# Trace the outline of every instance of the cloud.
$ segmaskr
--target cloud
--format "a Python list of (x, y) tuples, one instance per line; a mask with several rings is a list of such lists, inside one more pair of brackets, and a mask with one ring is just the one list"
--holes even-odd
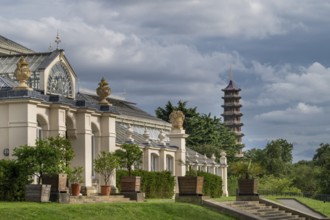
[(302, 120), (306, 120), (306, 116), (314, 120), (314, 117), (319, 115), (323, 113), (323, 111), (321, 107), (319, 107), (300, 102), (294, 108), (290, 107), (284, 110), (278, 110), (260, 114), (255, 116), (256, 120), (261, 120), (268, 123), (276, 123), (274, 124), (282, 123), (287, 124), (296, 122), (296, 123)]

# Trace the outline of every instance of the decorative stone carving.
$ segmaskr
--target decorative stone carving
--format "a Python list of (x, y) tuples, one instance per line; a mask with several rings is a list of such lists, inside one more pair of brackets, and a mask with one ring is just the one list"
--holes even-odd
[(134, 131), (131, 125), (129, 124), (127, 129), (126, 132), (127, 137), (127, 141), (131, 142), (135, 142), (134, 141), (133, 135)]
[(181, 129), (183, 128), (183, 124), (185, 117), (183, 113), (181, 112), (183, 111), (176, 110), (172, 112), (169, 117), (170, 117), (170, 121), (172, 125), (172, 129)]
[(161, 130), (158, 136), (159, 140), (161, 145), (166, 145), (165, 141), (166, 137), (166, 134), (162, 131), (164, 130)]
[(146, 145), (147, 144), (150, 144), (150, 135), (146, 127), (145, 127), (143, 136), (145, 140)]
[(19, 81), (19, 84), (16, 88), (15, 86), (15, 90), (32, 90), (26, 83), (26, 81), (30, 78), (31, 74), (31, 70), (29, 69), (28, 64), (25, 60), (23, 56), (22, 56), (17, 64), (17, 67), (15, 71), (15, 76), (18, 81)]
[(106, 98), (110, 95), (111, 91), (110, 86), (109, 88), (108, 84), (104, 78), (102, 78), (99, 84), (99, 86), (96, 91), (98, 96), (100, 97), (100, 99), (99, 104), (104, 105), (110, 105), (110, 104), (107, 100)]

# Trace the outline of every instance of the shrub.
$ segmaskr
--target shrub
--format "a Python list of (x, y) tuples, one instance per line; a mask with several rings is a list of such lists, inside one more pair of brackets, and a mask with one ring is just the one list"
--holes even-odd
[(197, 171), (197, 175), (199, 176), (203, 176), (204, 178), (203, 190), (203, 194), (209, 196), (213, 198), (217, 198), (222, 196), (222, 178), (219, 176), (212, 174), (200, 171)]
[[(174, 195), (175, 177), (173, 177), (171, 173), (167, 171), (155, 172), (151, 172), (140, 170), (135, 170), (131, 172), (133, 176), (141, 176), (142, 182), (141, 189), (144, 193), (145, 191), (146, 198), (170, 198)], [(127, 176), (129, 171), (125, 170), (117, 170), (116, 177), (116, 182), (119, 189), (120, 191), (120, 178), (123, 176)]]
[(19, 201), (24, 199), (25, 193), (25, 185), (31, 183), (28, 178), (26, 173), (24, 173), (24, 169), (20, 169), (22, 168), (13, 160), (0, 160), (0, 200), (7, 201)]
[(259, 191), (262, 192), (270, 192), (276, 194), (289, 193), (293, 193), (300, 194), (301, 192), (301, 190), (294, 186), (293, 187), (293, 183), (292, 179), (285, 177), (279, 178), (281, 177), (276, 177), (272, 175), (268, 176), (264, 176), (264, 177), (260, 179), (259, 187)]

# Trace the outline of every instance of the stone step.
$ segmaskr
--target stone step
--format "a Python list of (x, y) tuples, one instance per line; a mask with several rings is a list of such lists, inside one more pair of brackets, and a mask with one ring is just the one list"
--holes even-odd
[(124, 196), (120, 195), (111, 195), (109, 196), (70, 196), (70, 203), (74, 204), (89, 203), (103, 203), (120, 202), (130, 202), (130, 199), (128, 198), (124, 198)]

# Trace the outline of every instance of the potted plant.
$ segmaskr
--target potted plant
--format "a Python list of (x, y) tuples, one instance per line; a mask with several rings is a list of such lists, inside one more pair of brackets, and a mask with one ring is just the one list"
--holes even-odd
[(104, 185), (101, 185), (101, 195), (104, 195), (109, 196), (110, 194), (110, 185), (108, 184), (111, 176), (116, 168), (119, 166), (119, 160), (117, 156), (113, 153), (107, 152), (102, 151), (100, 155), (94, 160), (94, 167), (96, 172), (100, 174), (103, 178), (104, 182)]
[(79, 166), (80, 167), (75, 167), (71, 170), (69, 172), (69, 179), (71, 186), (71, 192), (72, 196), (78, 196), (80, 195), (81, 185), (80, 185), (83, 181), (82, 172), (83, 174), (83, 167)]
[(189, 166), (189, 168), (187, 172), (186, 171), (186, 176), (180, 176), (178, 177), (179, 191), (179, 195), (203, 195), (203, 189), (204, 177), (200, 176), (197, 175), (197, 171), (191, 168), (193, 167)]
[(37, 176), (37, 180), (38, 184), (32, 184), (26, 185), (25, 198), (27, 201), (48, 202), (50, 195), (51, 185), (42, 184), (44, 175), (47, 174), (54, 174), (59, 173), (60, 153), (59, 149), (55, 148), (51, 146), (49, 140), (45, 139), (41, 139), (36, 141), (36, 146), (31, 146), (25, 145), (14, 149), (14, 156), (16, 156), (16, 161), (29, 177)]
[(231, 167), (231, 171), (234, 175), (238, 177), (238, 195), (256, 195), (258, 194), (257, 189), (258, 191), (258, 181), (257, 177), (261, 174), (262, 174), (262, 169), (260, 165), (249, 160), (248, 162), (246, 161), (241, 161), (234, 163)]
[(143, 153), (138, 145), (129, 143), (125, 143), (120, 146), (121, 149), (116, 150), (115, 154), (117, 155), (120, 161), (120, 164), (122, 168), (126, 168), (128, 172), (128, 176), (122, 176), (120, 182), (121, 192), (141, 192), (141, 177), (137, 176), (132, 176), (132, 172), (133, 166), (138, 164), (141, 163), (142, 159), (142, 155)]
[(60, 136), (55, 137), (49, 137), (46, 139), (51, 147), (57, 149), (59, 153), (58, 164), (58, 172), (54, 174), (44, 174), (42, 180), (42, 184), (51, 184), (51, 193), (50, 200), (56, 202), (62, 200), (68, 200), (69, 195), (68, 192), (68, 173), (70, 170), (70, 166), (69, 168), (71, 162), (74, 157), (74, 151), (70, 141), (64, 137)]

